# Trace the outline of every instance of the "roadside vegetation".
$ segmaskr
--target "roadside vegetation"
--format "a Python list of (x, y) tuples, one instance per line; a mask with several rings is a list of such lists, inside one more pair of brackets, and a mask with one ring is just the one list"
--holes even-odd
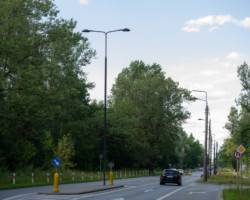
[[(10, 189), (30, 187), (53, 185), (54, 181), (54, 177), (55, 169), (48, 171), (36, 170), (33, 172), (34, 176), (33, 184), (32, 181), (32, 177), (30, 169), (19, 171), (15, 174), (15, 184), (13, 184), (13, 174), (8, 172), (0, 173), (1, 178), (0, 181), (0, 190), (5, 189)], [(88, 182), (103, 181), (103, 172), (85, 172), (77, 170), (74, 171), (70, 170), (61, 170), (57, 172), (60, 174), (59, 185), (64, 184), (79, 183)], [(149, 176), (148, 170), (122, 170), (120, 171), (113, 171), (113, 177), (114, 181), (118, 179), (133, 178), (145, 176)], [(106, 177), (107, 183), (110, 178), (110, 171), (107, 171)], [(155, 171), (155, 174), (151, 175), (158, 175), (162, 171)]]
[[(42, 184), (52, 184), (46, 182), (46, 172), (50, 173), (50, 181), (53, 181), (52, 160), (57, 157), (61, 159), (62, 183), (72, 182), (72, 172), (75, 172), (75, 181), (88, 181), (90, 176), (87, 172), (84, 180), (79, 179), (82, 170), (88, 172), (99, 170), (103, 149), (104, 109), (104, 103), (90, 98), (89, 90), (93, 89), (95, 83), (90, 83), (84, 70), (96, 55), (89, 42), (81, 33), (76, 31), (77, 21), (63, 19), (58, 16), (59, 12), (51, 0), (38, 1), (28, 0), (8, 1), (0, 1), (0, 151), (0, 187), (32, 186)], [(182, 87), (164, 72), (159, 64), (155, 63), (151, 65), (139, 60), (134, 60), (119, 73), (113, 86), (108, 100), (107, 111), (107, 169), (109, 162), (114, 162), (115, 170), (130, 169), (145, 169), (153, 175), (157, 169), (172, 168), (193, 168), (202, 166), (204, 151), (202, 145), (192, 135), (185, 132), (183, 125), (190, 115), (183, 103), (193, 101), (190, 91)], [(249, 168), (250, 147), (250, 67), (244, 62), (238, 69), (238, 76), (241, 82), (242, 90), (236, 105), (231, 108), (225, 128), (230, 132), (230, 138), (226, 139), (219, 152), (219, 164), (225, 167), (236, 169), (236, 160), (233, 156), (234, 151), (241, 143), (247, 150), (242, 157), (247, 172)], [(219, 175), (207, 181), (219, 184), (230, 184), (235, 182), (235, 175), (230, 172), (222, 171)], [(12, 174), (16, 172), (16, 185), (12, 184)], [(35, 175), (34, 184), (30, 184), (32, 171)], [(243, 180), (244, 184), (248, 185), (247, 180)]]
[[(90, 98), (89, 91), (93, 88), (95, 83), (89, 82), (84, 68), (96, 57), (96, 52), (92, 49), (88, 39), (76, 30), (77, 22), (72, 19), (66, 20), (59, 17), (59, 11), (51, 0), (38, 1), (30, 0), (7, 1), (0, 1), (0, 141), (0, 166), (5, 171), (13, 173), (31, 168), (31, 172), (37, 169), (48, 171), (52, 166), (52, 160), (60, 157), (62, 169), (93, 171), (98, 171), (100, 164), (99, 157), (103, 154), (104, 106), (103, 102)], [(114, 162), (115, 169), (148, 169), (152, 174), (156, 168), (164, 169), (170, 166), (178, 168), (193, 168), (202, 165), (203, 148), (197, 139), (183, 131), (182, 125), (191, 115), (182, 103), (192, 100), (189, 90), (183, 88), (163, 71), (159, 64), (146, 64), (142, 61), (134, 60), (119, 73), (108, 100), (107, 113), (106, 162)]]
[[(203, 183), (211, 184), (224, 185), (232, 185), (235, 187), (237, 187), (237, 175), (235, 172), (228, 168), (219, 169), (219, 170), (217, 175), (214, 175), (208, 178), (207, 182), (204, 182), (203, 180), (199, 180), (196, 182)], [(242, 199), (240, 195), (240, 184), (241, 182), (240, 175), (239, 173), (238, 182), (238, 186), (239, 188), (231, 189), (224, 189), (223, 192), (223, 200), (241, 200), (239, 199), (245, 200), (249, 200), (250, 198), (250, 188), (244, 188), (242, 190)], [(242, 183), (243, 186), (248, 186), (250, 187), (250, 178), (245, 176), (243, 176)], [(247, 171), (246, 173), (245, 171), (245, 175), (248, 175)]]
[[(198, 180), (198, 182), (203, 183), (209, 183), (221, 185), (224, 184), (228, 184), (237, 185), (237, 174), (230, 169), (226, 168), (222, 168), (224, 169), (219, 169), (217, 175), (212, 175), (210, 178), (209, 176), (207, 182), (205, 182), (201, 179), (202, 180)], [(250, 178), (248, 177), (243, 176), (242, 183), (244, 185), (250, 186)], [(240, 173), (238, 178), (239, 183), (240, 185)]]
[(227, 189), (223, 190), (223, 200), (241, 200), (239, 199), (246, 200), (250, 200), (250, 189), (243, 189), (242, 192), (242, 197), (240, 194), (240, 190), (238, 189)]

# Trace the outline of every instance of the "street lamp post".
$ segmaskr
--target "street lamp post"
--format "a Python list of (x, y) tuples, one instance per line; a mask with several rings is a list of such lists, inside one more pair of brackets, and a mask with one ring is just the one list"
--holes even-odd
[(100, 161), (100, 174), (101, 172), (101, 161), (103, 157), (103, 155), (101, 154), (99, 155)]
[(215, 138), (215, 134), (211, 134), (214, 135), (214, 153), (213, 166), (214, 176), (216, 174), (216, 170), (215, 157), (215, 141), (216, 143)]
[[(206, 91), (198, 90), (193, 90), (191, 91), (198, 92), (202, 92), (206, 94), (206, 98), (205, 103), (206, 101), (205, 116), (205, 142), (204, 146), (205, 144), (204, 157), (204, 167), (203, 171), (204, 177), (204, 181), (207, 181), (207, 143), (208, 127), (208, 115), (209, 109), (207, 99), (207, 93)], [(204, 101), (205, 100), (199, 99), (200, 100)]]
[(104, 143), (103, 160), (104, 160), (103, 167), (103, 177), (104, 175), (103, 185), (105, 185), (106, 173), (106, 121), (107, 115), (106, 111), (107, 93), (107, 36), (109, 33), (121, 31), (125, 32), (129, 32), (131, 30), (127, 28), (122, 29), (114, 30), (106, 32), (104, 31), (93, 30), (85, 29), (81, 31), (85, 33), (94, 32), (101, 33), (105, 34), (105, 65), (104, 86), (105, 86), (104, 89)]

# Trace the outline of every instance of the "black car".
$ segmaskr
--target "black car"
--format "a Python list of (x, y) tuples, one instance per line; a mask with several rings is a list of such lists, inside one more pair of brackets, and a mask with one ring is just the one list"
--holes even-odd
[(166, 183), (175, 183), (179, 185), (179, 186), (182, 185), (182, 177), (178, 170), (168, 169), (164, 169), (160, 177), (160, 185), (164, 185)]

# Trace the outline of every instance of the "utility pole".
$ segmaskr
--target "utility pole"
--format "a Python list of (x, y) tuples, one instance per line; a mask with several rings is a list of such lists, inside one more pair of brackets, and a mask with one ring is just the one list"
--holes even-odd
[(206, 100), (198, 99), (200, 98), (194, 98), (200, 100), (201, 100), (206, 102), (205, 115), (205, 142), (204, 146), (205, 144), (204, 157), (204, 171), (203, 169), (204, 177), (204, 181), (207, 181), (207, 165), (208, 167), (207, 162), (207, 144), (208, 128), (208, 116), (209, 110), (207, 98), (207, 93), (206, 91), (198, 90), (193, 90), (191, 91), (197, 92), (201, 92), (205, 93), (206, 97)]
[(209, 175), (211, 178), (211, 171), (212, 173), (211, 169), (211, 165), (212, 159), (211, 161), (212, 157), (212, 141), (211, 126), (211, 118), (209, 121)]
[(205, 144), (204, 159), (204, 181), (207, 181), (207, 144), (208, 128), (208, 114), (209, 110), (208, 112), (209, 109), (207, 104), (206, 103), (205, 118)]

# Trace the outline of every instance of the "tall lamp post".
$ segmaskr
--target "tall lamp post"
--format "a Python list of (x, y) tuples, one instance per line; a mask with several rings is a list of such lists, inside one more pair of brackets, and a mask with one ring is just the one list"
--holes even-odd
[(104, 146), (103, 157), (104, 161), (103, 166), (103, 177), (104, 175), (103, 185), (105, 185), (106, 173), (106, 116), (107, 118), (106, 109), (107, 91), (107, 35), (110, 33), (121, 31), (125, 32), (129, 32), (131, 30), (127, 28), (122, 29), (114, 30), (106, 32), (104, 31), (93, 30), (85, 29), (81, 31), (85, 33), (94, 32), (101, 33), (105, 34), (105, 75), (104, 86), (105, 84), (104, 91)]
[[(208, 115), (209, 109), (207, 99), (207, 93), (206, 91), (198, 90), (191, 90), (194, 92), (200, 92), (205, 93), (206, 97), (206, 100), (198, 99), (204, 101), (206, 102), (205, 115), (205, 143), (204, 158), (204, 167), (203, 171), (204, 177), (204, 181), (207, 181), (207, 143), (208, 127)], [(199, 98), (195, 98), (197, 99)]]
[(216, 170), (215, 157), (215, 141), (216, 143), (215, 138), (215, 134), (211, 134), (214, 135), (214, 153), (213, 166), (213, 170), (214, 176), (216, 174)]

